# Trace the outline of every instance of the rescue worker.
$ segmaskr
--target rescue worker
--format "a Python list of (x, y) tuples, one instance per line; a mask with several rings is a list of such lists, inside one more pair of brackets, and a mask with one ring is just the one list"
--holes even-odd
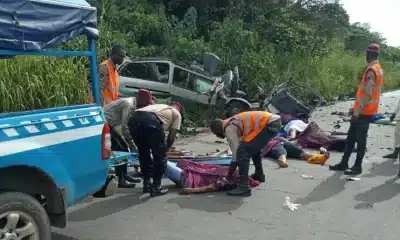
[(232, 160), (227, 177), (228, 182), (232, 182), (232, 176), (238, 165), (239, 168), (240, 181), (238, 187), (226, 193), (229, 195), (234, 196), (251, 196), (251, 190), (248, 183), (248, 176), (250, 160), (251, 157), (255, 167), (255, 173), (251, 175), (252, 178), (261, 182), (265, 182), (265, 177), (262, 165), (262, 156), (261, 149), (280, 131), (281, 125), (281, 120), (279, 116), (269, 112), (259, 111), (249, 111), (245, 112), (239, 113), (230, 118), (224, 120), (218, 119), (212, 120), (210, 123), (210, 129), (217, 137), (222, 138), (226, 137), (232, 152)]
[[(126, 49), (121, 45), (114, 45), (111, 50), (109, 58), (101, 63), (98, 67), (99, 82), (100, 94), (100, 103), (102, 107), (106, 106), (112, 102), (118, 100), (119, 94), (118, 90), (119, 84), (118, 74), (116, 69), (117, 65), (122, 64), (124, 59), (126, 56)], [(135, 187), (135, 184), (127, 181), (127, 166), (126, 164), (117, 166), (114, 168), (119, 180), (119, 187), (124, 188), (130, 188)], [(111, 132), (114, 143), (111, 149), (115, 151), (119, 149), (117, 149), (116, 138), (120, 137), (113, 129)], [(93, 100), (91, 97), (91, 103)]]
[[(129, 132), (128, 124), (129, 116), (133, 113), (135, 109), (147, 106), (154, 103), (151, 93), (147, 90), (143, 89), (139, 89), (138, 93), (136, 97), (122, 98), (119, 99), (110, 103), (103, 108), (106, 120), (110, 124), (111, 143), (111, 147), (112, 151), (123, 151), (121, 152), (135, 151), (136, 149), (132, 138)], [(115, 167), (116, 174), (118, 177), (118, 184), (120, 188), (130, 188), (135, 187), (135, 183), (140, 182), (140, 179), (136, 179), (128, 175), (127, 164), (123, 164)], [(123, 139), (116, 130), (117, 126), (121, 126), (121, 130), (123, 137)]]
[[(174, 143), (178, 130), (180, 130), (183, 118), (183, 108), (181, 104), (177, 102), (173, 102), (171, 105), (159, 104), (150, 105), (136, 110), (129, 120), (129, 130), (138, 149), (140, 166), (143, 178), (143, 193), (150, 193), (151, 197), (167, 194), (169, 189), (161, 187), (161, 181), (167, 166), (167, 152)], [(169, 132), (166, 142), (165, 137), (164, 130)], [(153, 159), (150, 157), (152, 153)]]
[[(380, 46), (377, 44), (370, 44), (366, 51), (366, 57), (367, 65), (363, 73), (358, 89), (352, 111), (352, 116), (347, 136), (347, 142), (342, 159), (337, 165), (330, 166), (330, 170), (337, 171), (343, 171), (347, 175), (357, 175), (362, 173), (362, 163), (366, 150), (367, 136), (371, 118), (376, 115), (378, 111), (381, 91), (384, 80), (383, 77), (383, 71), (379, 61)], [(357, 153), (356, 160), (353, 166), (349, 170), (348, 165), (349, 159), (353, 150), (356, 142), (357, 144)]]
[(100, 99), (103, 107), (104, 106), (118, 99), (119, 95), (118, 88), (119, 90), (119, 83), (118, 74), (116, 69), (117, 65), (122, 64), (126, 56), (126, 49), (121, 45), (114, 45), (112, 48), (111, 53), (109, 58), (101, 63), (98, 68), (99, 79), (100, 93)]
[(383, 158), (388, 158), (395, 159), (399, 157), (400, 153), (400, 120), (399, 116), (400, 110), (400, 99), (399, 99), (395, 110), (393, 114), (391, 115), (390, 120), (392, 123), (395, 119), (396, 121), (396, 125), (394, 135), (394, 152), (383, 156)]

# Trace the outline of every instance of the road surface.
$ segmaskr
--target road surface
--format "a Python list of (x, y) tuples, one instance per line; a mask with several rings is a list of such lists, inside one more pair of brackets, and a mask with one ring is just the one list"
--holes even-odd
[[(190, 196), (179, 196), (174, 188), (169, 195), (151, 199), (141, 194), (140, 189), (121, 190), (111, 198), (98, 200), (89, 199), (69, 210), (69, 223), (67, 228), (62, 230), (54, 229), (53, 236), (54, 240), (127, 240), (138, 239), (142, 240), (219, 239), (269, 239), (334, 240), (341, 239), (398, 239), (400, 232), (399, 222), (400, 216), (399, 202), (400, 182), (396, 176), (399, 167), (397, 162), (382, 159), (381, 156), (389, 152), (393, 143), (393, 126), (371, 125), (369, 136), (368, 149), (364, 165), (364, 171), (360, 181), (347, 181), (342, 174), (329, 171), (327, 167), (311, 165), (301, 161), (289, 160), (289, 169), (278, 169), (275, 163), (265, 160), (263, 165), (267, 175), (267, 182), (254, 189), (252, 197), (246, 198), (227, 197), (222, 193), (218, 193)], [(334, 122), (341, 118), (330, 114), (333, 111), (347, 111), (352, 102), (343, 102), (317, 110), (312, 118), (326, 131), (336, 130), (346, 132), (348, 128), (348, 123), (341, 123), (341, 129), (333, 129)], [(205, 152), (209, 152), (226, 148), (226, 144), (216, 143), (216, 138), (208, 134), (202, 134), (180, 142), (177, 148)], [(382, 97), (381, 112), (390, 112), (394, 109), (397, 93)], [(282, 206), (286, 196), (290, 197), (293, 202), (301, 204), (298, 210), (290, 211)], [(333, 153), (327, 164), (332, 164), (340, 161), (341, 153)], [(302, 179), (301, 174), (312, 175), (314, 179)], [(166, 180), (165, 184), (172, 184)]]

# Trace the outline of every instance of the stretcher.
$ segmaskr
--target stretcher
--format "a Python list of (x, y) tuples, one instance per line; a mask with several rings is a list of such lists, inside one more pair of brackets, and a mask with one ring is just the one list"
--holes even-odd
[[(175, 164), (179, 162), (179, 160), (183, 159), (187, 159), (196, 162), (200, 162), (205, 164), (228, 165), (231, 163), (231, 156), (190, 156), (192, 155), (186, 156), (180, 156), (176, 155), (174, 156), (170, 156), (168, 157), (168, 161)], [(138, 164), (138, 160), (137, 158), (138, 154), (135, 152), (130, 153), (128, 152), (123, 152), (115, 151), (114, 150), (113, 155), (110, 159), (109, 164), (110, 167), (113, 167), (121, 165), (128, 163), (129, 165), (133, 165)]]

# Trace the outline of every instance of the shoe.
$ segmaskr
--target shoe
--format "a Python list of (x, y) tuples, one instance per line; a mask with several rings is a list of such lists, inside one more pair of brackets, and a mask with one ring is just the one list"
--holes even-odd
[(346, 171), (348, 169), (348, 165), (347, 164), (339, 163), (338, 164), (329, 166), (329, 170), (334, 171)]
[(266, 180), (265, 174), (259, 174), (253, 173), (250, 177), (255, 180), (256, 180), (260, 182), (265, 182)]
[(165, 195), (168, 193), (168, 189), (160, 186), (154, 187), (153, 185), (150, 189), (150, 195), (151, 197), (155, 197)]
[(329, 156), (330, 155), (324, 154), (315, 154), (313, 155), (309, 158), (307, 160), (308, 163), (313, 164), (325, 165), (325, 162), (328, 160)]
[[(242, 196), (244, 197), (251, 196), (251, 190), (249, 186), (248, 178), (249, 164), (248, 162), (240, 161), (239, 164), (239, 169), (240, 179), (239, 184), (235, 189), (228, 191), (227, 190), (227, 195), (230, 196)], [(260, 174), (256, 174), (260, 176), (256, 176), (261, 178)], [(264, 177), (264, 182), (265, 180), (265, 175)]]
[(384, 156), (383, 157), (383, 158), (392, 159), (396, 159), (397, 158), (399, 154), (397, 152), (393, 152), (393, 153), (388, 154)]
[(123, 176), (125, 177), (124, 178), (128, 181), (132, 183), (140, 183), (141, 181), (141, 179), (140, 178), (136, 178), (132, 177), (127, 174)]
[(280, 160), (278, 160), (277, 163), (278, 164), (280, 168), (288, 168), (288, 163)]
[(148, 180), (149, 181), (144, 180), (143, 183), (143, 192), (144, 194), (149, 193), (150, 193), (151, 182)]
[(136, 186), (136, 184), (135, 183), (131, 183), (129, 182), (124, 179), (123, 179), (119, 181), (118, 182), (118, 188), (135, 188)]
[(360, 175), (362, 172), (362, 167), (360, 166), (353, 166), (352, 168), (345, 170), (344, 174), (347, 175), (355, 176), (356, 175)]
[(238, 187), (232, 190), (228, 191), (227, 190), (227, 195), (230, 196), (241, 196), (246, 197), (251, 196), (251, 191), (250, 187), (248, 187), (238, 186)]

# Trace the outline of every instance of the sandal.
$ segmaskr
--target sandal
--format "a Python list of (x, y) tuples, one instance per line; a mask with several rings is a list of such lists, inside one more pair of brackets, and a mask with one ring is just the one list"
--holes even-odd
[(287, 162), (281, 161), (283, 160), (278, 160), (277, 163), (278, 164), (280, 168), (287, 168), (288, 166)]
[(325, 163), (329, 158), (329, 154), (315, 154), (313, 155), (309, 158), (307, 160), (308, 163), (312, 164), (316, 164), (325, 165)]

